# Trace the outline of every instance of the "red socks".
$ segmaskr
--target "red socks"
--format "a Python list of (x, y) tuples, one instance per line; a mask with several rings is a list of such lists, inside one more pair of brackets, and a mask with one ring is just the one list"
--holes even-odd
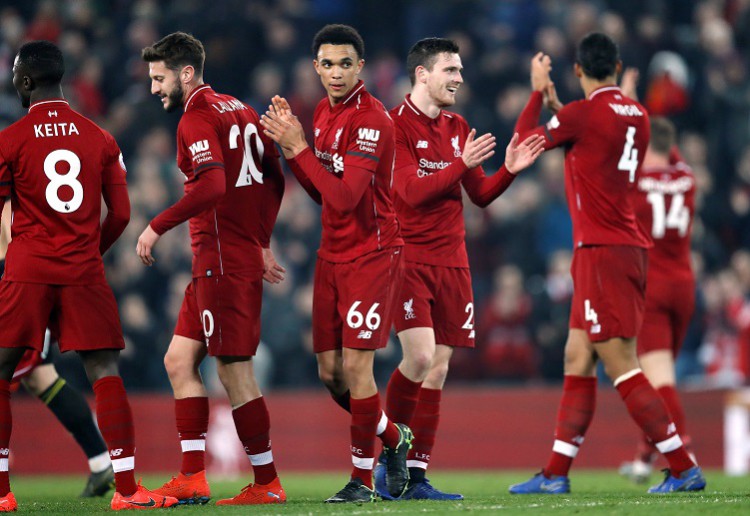
[(187, 475), (199, 472), (205, 469), (205, 454), (206, 436), (209, 419), (209, 403), (207, 397), (192, 397), (175, 400), (175, 406), (176, 424), (182, 452), (182, 463), (180, 473)]
[(422, 387), (419, 391), (418, 403), (412, 420), (412, 424), (411, 428), (415, 436), (412, 449), (409, 452), (407, 460), (407, 466), (411, 468), (415, 467), (423, 469), (426, 469), (429, 463), (432, 450), (434, 446), (440, 415), (440, 404), (442, 391), (437, 389), (430, 389)]
[(386, 407), (385, 411), (389, 418), (395, 423), (402, 423), (411, 426), (419, 398), (421, 382), (416, 382), (409, 380), (397, 367), (393, 373), (387, 386), (386, 397)]
[(0, 380), (0, 496), (5, 496), (10, 492), (9, 475), (8, 471), (9, 461), (9, 444), (12, 428), (12, 416), (10, 402), (10, 383), (5, 380)]
[(685, 446), (690, 447), (690, 439), (688, 435), (685, 422), (686, 420), (683, 408), (677, 391), (674, 385), (666, 385), (657, 389), (658, 392), (668, 409), (670, 415), (677, 428), (677, 432), (680, 436)]
[(237, 433), (253, 468), (256, 484), (266, 485), (275, 479), (277, 475), (271, 449), (270, 430), (270, 418), (263, 396), (248, 402), (232, 411)]
[(99, 428), (107, 445), (115, 474), (116, 491), (124, 496), (131, 496), (137, 489), (134, 474), (134, 462), (135, 440), (132, 414), (122, 379), (118, 376), (107, 376), (96, 381), (93, 386), (95, 395), (96, 413)]
[(546, 477), (556, 476), (567, 476), (571, 466), (593, 417), (596, 401), (596, 378), (566, 375), (563, 384), (563, 394), (558, 411), (553, 450), (548, 463), (543, 472)]
[(368, 398), (360, 399), (351, 398), (352, 419), (351, 424), (351, 446), (353, 469), (351, 478), (359, 478), (368, 488), (373, 489), (372, 475), (374, 464), (374, 458), (375, 438), (378, 425), (382, 413), (379, 394), (376, 394)]
[(665, 403), (640, 370), (636, 369), (619, 377), (615, 381), (615, 385), (626, 405), (630, 415), (668, 461), (672, 475), (676, 477), (685, 470), (692, 468), (694, 464), (688, 455), (679, 436), (675, 425), (671, 419)]

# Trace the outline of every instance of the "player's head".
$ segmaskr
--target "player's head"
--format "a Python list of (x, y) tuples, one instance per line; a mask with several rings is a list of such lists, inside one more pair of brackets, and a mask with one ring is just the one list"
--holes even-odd
[(596, 81), (601, 82), (614, 80), (622, 67), (617, 44), (610, 37), (602, 33), (590, 33), (583, 38), (578, 46), (576, 56), (576, 72), (579, 77), (583, 74), (587, 77)]
[(648, 151), (663, 156), (669, 156), (670, 152), (676, 141), (676, 130), (674, 124), (664, 117), (653, 117), (650, 121), (651, 133)]
[(439, 107), (446, 107), (455, 104), (455, 96), (458, 89), (463, 82), (461, 74), (462, 67), (458, 46), (453, 40), (442, 38), (425, 38), (413, 45), (408, 54), (406, 64), (412, 86), (416, 89), (423, 89)]
[(13, 84), (21, 99), (23, 107), (30, 107), (32, 92), (46, 91), (52, 94), (60, 93), (60, 86), (65, 69), (62, 53), (56, 45), (48, 41), (32, 41), (21, 46), (15, 59), (13, 69)]
[(168, 113), (182, 106), (185, 99), (185, 90), (202, 83), (202, 79), (205, 59), (205, 51), (201, 42), (192, 35), (182, 32), (176, 32), (166, 36), (151, 46), (142, 49), (142, 58), (149, 63), (149, 76), (151, 80), (151, 92), (161, 97), (164, 108)]
[(364, 42), (358, 31), (349, 25), (331, 24), (322, 28), (314, 37), (312, 47), (315, 68), (332, 103), (337, 103), (345, 98), (357, 82), (364, 63)]

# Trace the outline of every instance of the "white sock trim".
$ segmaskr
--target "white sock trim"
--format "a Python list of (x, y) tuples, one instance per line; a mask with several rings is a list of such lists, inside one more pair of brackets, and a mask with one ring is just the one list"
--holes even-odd
[(406, 464), (408, 469), (409, 468), (418, 468), (426, 470), (428, 466), (428, 463), (422, 461), (414, 460), (407, 460)]
[(575, 445), (559, 440), (555, 440), (553, 446), (553, 452), (561, 454), (571, 458), (575, 458), (579, 450), (579, 447)]
[(134, 457), (134, 456), (117, 459), (112, 460), (112, 464), (114, 472), (117, 473), (134, 469)]
[(639, 368), (636, 368), (622, 375), (616, 379), (615, 379), (613, 383), (615, 387), (616, 387), (623, 382), (637, 375), (643, 371)]
[(252, 466), (259, 466), (269, 464), (273, 462), (273, 455), (271, 450), (258, 454), (247, 454)]
[(205, 451), (206, 447), (206, 443), (205, 439), (197, 439), (193, 440), (180, 440), (182, 452), (199, 451)]
[(108, 469), (111, 464), (110, 458), (108, 452), (106, 451), (88, 459), (89, 468), (92, 473), (98, 473)]
[(678, 449), (683, 446), (683, 444), (679, 435), (676, 434), (671, 437), (665, 440), (655, 444), (656, 448), (662, 453), (667, 453)]
[(3, 458), (1, 459), (0, 460), (0, 472), (8, 472), (9, 464), (9, 459), (7, 458)]
[(361, 469), (368, 470), (372, 470), (374, 465), (374, 458), (365, 458), (359, 457), (352, 455), (352, 463), (356, 468)]
[(381, 416), (378, 423), (376, 431), (376, 435), (380, 435), (386, 430), (388, 422), (388, 419), (384, 411), (381, 410)]

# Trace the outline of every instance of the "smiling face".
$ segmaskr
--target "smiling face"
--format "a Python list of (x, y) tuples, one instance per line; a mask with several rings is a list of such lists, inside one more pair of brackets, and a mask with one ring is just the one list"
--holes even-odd
[(165, 111), (170, 112), (182, 107), (184, 99), (184, 90), (177, 71), (168, 68), (164, 61), (149, 62), (149, 76), (151, 79), (151, 93), (160, 97)]
[(365, 61), (359, 58), (353, 46), (348, 44), (342, 45), (324, 44), (320, 47), (314, 63), (315, 68), (328, 95), (330, 103), (334, 105), (342, 101), (349, 93), (358, 81), (360, 73)]
[(424, 80), (429, 95), (432, 100), (438, 107), (442, 108), (454, 105), (456, 101), (456, 94), (458, 89), (463, 82), (461, 73), (462, 67), (460, 56), (455, 53), (441, 53), (437, 57), (431, 71), (423, 67), (419, 67), (416, 74)]

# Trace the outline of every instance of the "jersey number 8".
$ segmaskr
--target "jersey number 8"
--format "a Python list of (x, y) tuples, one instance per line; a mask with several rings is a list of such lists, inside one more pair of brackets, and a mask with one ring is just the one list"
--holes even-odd
[[(46, 199), (50, 207), (60, 213), (71, 213), (79, 209), (83, 201), (83, 185), (76, 179), (81, 171), (81, 163), (79, 157), (71, 151), (64, 149), (58, 149), (50, 153), (44, 160), (44, 173), (49, 178), (50, 182), (47, 186), (45, 193)], [(71, 199), (67, 201), (62, 200), (59, 196), (59, 191), (62, 186), (66, 186), (73, 190), (73, 195)], [(56, 165), (61, 161), (66, 162), (69, 166), (69, 170), (67, 174), (57, 174)]]

